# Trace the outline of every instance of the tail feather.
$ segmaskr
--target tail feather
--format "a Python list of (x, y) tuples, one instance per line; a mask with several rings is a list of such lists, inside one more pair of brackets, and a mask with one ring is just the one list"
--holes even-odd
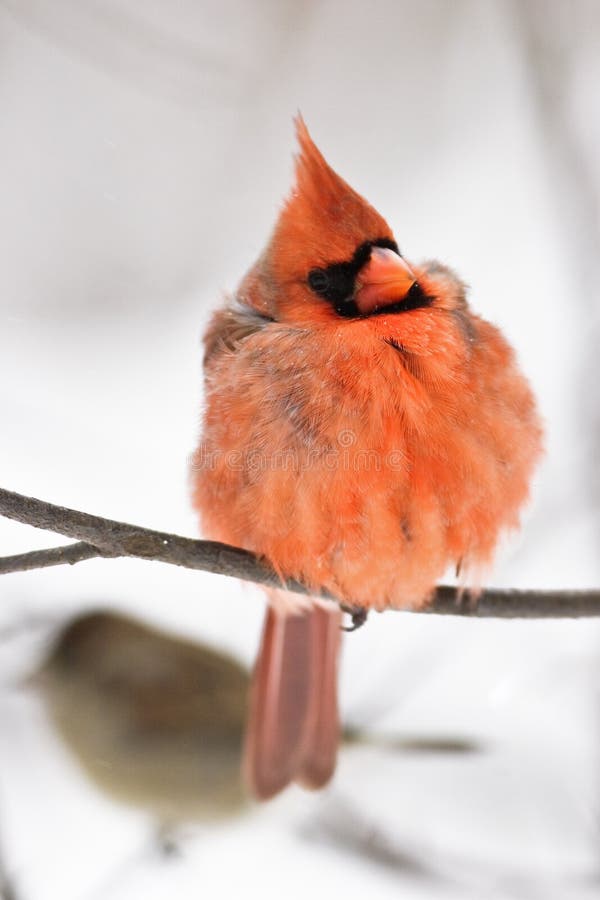
[(257, 799), (269, 799), (294, 780), (299, 780), (304, 786), (315, 788), (323, 786), (333, 774), (339, 738), (339, 722), (337, 704), (337, 662), (340, 640), (340, 612), (316, 606), (299, 614), (286, 614), (270, 607), (267, 611), (258, 659), (253, 679), (244, 755), (244, 775), (247, 786)]
[(306, 728), (301, 762), (295, 777), (303, 786), (314, 789), (322, 787), (330, 780), (335, 769), (340, 730), (337, 696), (337, 672), (341, 633), (341, 611), (316, 607), (312, 615), (312, 637), (313, 655), (311, 677), (311, 697), (314, 702), (310, 706)]

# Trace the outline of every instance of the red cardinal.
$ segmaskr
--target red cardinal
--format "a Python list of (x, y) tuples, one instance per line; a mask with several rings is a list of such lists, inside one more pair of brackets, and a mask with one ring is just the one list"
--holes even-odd
[[(316, 590), (323, 587), (350, 608), (419, 608), (426, 604), (438, 580), (450, 564), (475, 580), (489, 564), (502, 531), (515, 527), (541, 447), (541, 429), (531, 390), (517, 367), (512, 350), (497, 328), (470, 311), (464, 283), (446, 266), (433, 260), (416, 265), (404, 259), (387, 221), (329, 167), (299, 117), (295, 185), (282, 210), (269, 243), (232, 298), (213, 316), (205, 337), (206, 404), (203, 437), (194, 476), (194, 498), (207, 536), (262, 554), (282, 576), (297, 578)], [(336, 691), (341, 612), (334, 605), (272, 590), (254, 679), (245, 755), (245, 774), (250, 789), (259, 799), (271, 797), (293, 780), (313, 789), (326, 784), (334, 771), (339, 732)]]

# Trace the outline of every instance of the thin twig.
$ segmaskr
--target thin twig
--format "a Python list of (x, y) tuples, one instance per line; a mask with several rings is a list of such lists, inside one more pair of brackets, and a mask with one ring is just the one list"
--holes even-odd
[[(296, 580), (283, 581), (268, 565), (253, 553), (218, 542), (196, 540), (107, 519), (55, 505), (0, 488), (0, 514), (19, 522), (58, 533), (73, 539), (79, 543), (0, 559), (0, 574), (68, 563), (72, 564), (95, 557), (135, 557), (238, 578), (264, 585), (284, 587), (297, 593), (315, 593)], [(600, 590), (580, 591), (509, 590), (491, 589), (483, 591), (476, 605), (467, 596), (462, 599), (458, 589), (451, 586), (438, 586), (431, 602), (423, 612), (446, 615), (492, 618), (572, 618), (600, 616)], [(331, 597), (327, 592), (321, 591), (320, 596)], [(370, 598), (361, 598), (367, 607)]]
[(5, 574), (65, 564), (71, 565), (88, 559), (100, 557), (110, 557), (115, 555), (84, 542), (71, 544), (37, 551), (33, 551), (6, 557), (0, 557), (0, 574)]

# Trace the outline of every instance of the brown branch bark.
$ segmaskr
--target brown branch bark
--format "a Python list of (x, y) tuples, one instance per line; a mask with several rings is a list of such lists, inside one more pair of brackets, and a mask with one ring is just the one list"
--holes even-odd
[[(55, 532), (78, 541), (65, 546), (0, 558), (0, 574), (63, 564), (72, 564), (96, 557), (136, 557), (229, 576), (269, 586), (281, 586), (298, 593), (310, 593), (305, 586), (294, 580), (282, 582), (274, 571), (257, 556), (245, 550), (213, 541), (196, 540), (103, 518), (52, 504), (0, 488), (0, 514), (19, 522)], [(457, 587), (439, 586), (425, 612), (437, 614), (492, 618), (571, 618), (600, 616), (600, 590), (581, 591), (561, 590), (557, 591), (488, 589), (483, 591), (476, 606), (467, 599), (461, 601)], [(331, 596), (322, 591), (321, 596)]]
[(0, 557), (0, 574), (5, 574), (65, 564), (71, 565), (91, 558), (108, 557), (115, 555), (84, 542), (76, 543), (37, 551), (33, 551), (6, 557)]

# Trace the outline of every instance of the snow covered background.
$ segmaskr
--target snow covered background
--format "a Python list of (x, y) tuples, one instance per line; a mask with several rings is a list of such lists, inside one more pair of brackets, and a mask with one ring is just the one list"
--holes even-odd
[[(547, 452), (523, 533), (502, 551), (493, 578), (494, 585), (591, 587), (600, 584), (600, 432), (597, 349), (600, 332), (600, 8), (595, 0), (376, 0), (368, 5), (342, 0), (0, 0), (0, 452), (1, 486), (75, 508), (186, 535), (198, 532), (188, 499), (187, 466), (198, 432), (201, 397), (199, 338), (209, 310), (234, 286), (261, 249), (291, 180), (292, 116), (299, 108), (331, 165), (387, 216), (408, 259), (439, 256), (468, 280), (474, 308), (506, 330), (536, 391), (548, 427)], [(21, 683), (43, 653), (48, 628), (80, 610), (104, 604), (225, 649), (251, 664), (264, 605), (260, 592), (223, 578), (122, 559), (2, 577), (0, 591), (0, 856), (19, 900), (227, 897), (293, 898), (341, 890), (349, 897), (466, 898), (584, 898), (596, 896), (600, 885), (598, 710), (600, 623), (593, 621), (535, 623), (454, 621), (398, 614), (380, 615), (346, 641), (341, 682), (344, 720), (392, 735), (473, 740), (482, 750), (469, 755), (347, 748), (331, 788), (317, 796), (292, 789), (277, 801), (229, 821), (192, 827), (177, 858), (164, 861), (146, 850), (153, 824), (143, 811), (116, 805), (89, 783), (54, 732), (39, 697)], [(2, 555), (60, 543), (60, 538), (0, 519)]]

